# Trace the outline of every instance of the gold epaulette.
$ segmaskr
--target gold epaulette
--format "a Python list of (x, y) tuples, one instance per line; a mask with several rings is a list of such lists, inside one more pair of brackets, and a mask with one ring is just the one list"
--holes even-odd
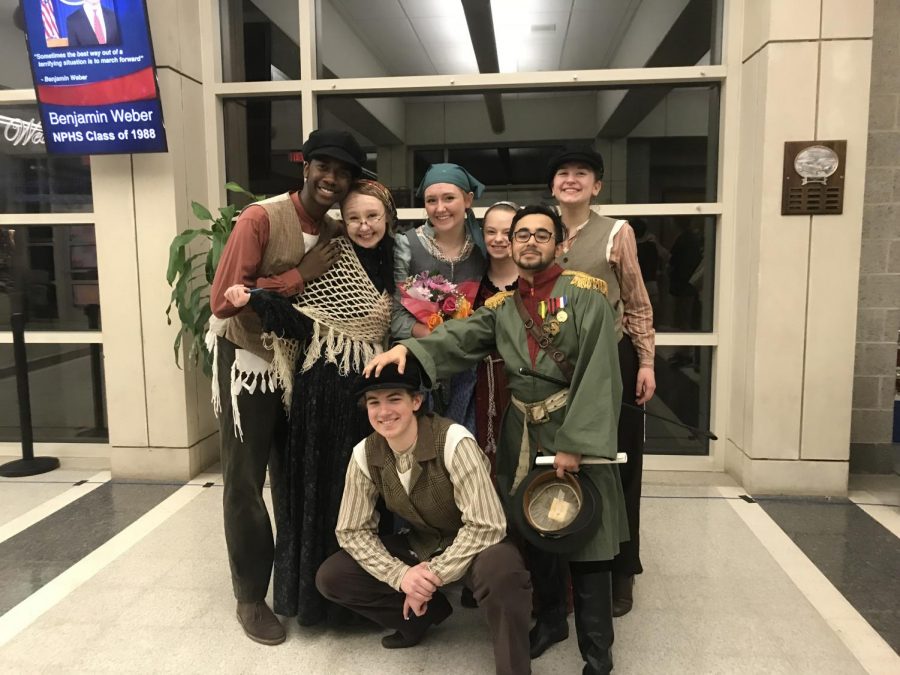
[(484, 306), (492, 310), (501, 307), (507, 298), (513, 296), (513, 291), (500, 291), (489, 298), (485, 301)]
[(607, 295), (607, 285), (605, 281), (599, 278), (594, 277), (583, 272), (578, 271), (566, 270), (561, 274), (572, 277), (570, 282), (572, 286), (580, 288), (598, 291), (604, 295)]

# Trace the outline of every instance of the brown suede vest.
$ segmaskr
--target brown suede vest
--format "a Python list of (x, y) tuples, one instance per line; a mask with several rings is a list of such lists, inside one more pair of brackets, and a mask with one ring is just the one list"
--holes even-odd
[[(255, 203), (266, 210), (269, 221), (269, 239), (257, 271), (258, 278), (281, 274), (298, 265), (305, 254), (305, 248), (302, 230), (296, 209), (288, 192)], [(226, 329), (225, 337), (237, 346), (251, 352), (269, 362), (273, 361), (273, 353), (265, 348), (261, 340), (262, 325), (258, 316), (251, 308), (247, 307), (229, 319)], [(326, 215), (320, 231), (320, 241), (327, 241), (338, 232), (338, 223)]]
[(463, 525), (461, 513), (456, 503), (453, 484), (444, 463), (444, 450), (446, 434), (453, 421), (427, 413), (418, 419), (418, 439), (415, 445), (409, 496), (405, 490), (397, 473), (394, 454), (383, 437), (374, 433), (366, 439), (365, 450), (370, 476), (390, 511), (404, 518), (413, 527), (408, 540), (420, 561), (426, 561), (450, 545)]
[(622, 338), (624, 309), (618, 279), (607, 258), (607, 251), (617, 220), (600, 215), (592, 211), (589, 220), (579, 233), (570, 250), (557, 258), (556, 263), (567, 270), (580, 271), (605, 281), (607, 285), (607, 298), (612, 306), (616, 316), (615, 327), (618, 339)]

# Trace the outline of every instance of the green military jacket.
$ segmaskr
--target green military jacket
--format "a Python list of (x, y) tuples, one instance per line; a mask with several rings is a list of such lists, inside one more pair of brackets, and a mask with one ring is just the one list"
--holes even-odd
[[(528, 426), (532, 464), (538, 452), (538, 441), (547, 455), (558, 451), (614, 459), (617, 452), (617, 428), (622, 391), (615, 331), (615, 315), (600, 288), (603, 282), (579, 273), (565, 272), (556, 280), (549, 297), (567, 297), (566, 319), (552, 343), (563, 352), (574, 366), (574, 375), (565, 407), (550, 414), (549, 423)], [(443, 378), (470, 367), (495, 350), (504, 358), (511, 395), (525, 403), (540, 402), (560, 390), (558, 385), (520, 374), (519, 367), (525, 367), (558, 379), (565, 379), (558, 367), (542, 349), (538, 352), (535, 364), (531, 362), (524, 324), (516, 309), (511, 293), (505, 292), (494, 297), (467, 319), (450, 321), (440, 325), (426, 338), (402, 341), (432, 380)], [(618, 553), (620, 543), (629, 539), (622, 488), (617, 465), (586, 465), (582, 469), (593, 480), (601, 496), (601, 524), (595, 536), (582, 548), (568, 558), (578, 561), (610, 560)], [(497, 455), (497, 481), (502, 501), (507, 503), (522, 444), (523, 413), (510, 404), (504, 415)]]

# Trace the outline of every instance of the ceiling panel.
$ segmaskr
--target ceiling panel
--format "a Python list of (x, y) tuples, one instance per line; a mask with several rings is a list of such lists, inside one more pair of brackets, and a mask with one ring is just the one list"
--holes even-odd
[(325, 2), (329, 2), (347, 18), (363, 19), (367, 20), (374, 19), (397, 21), (406, 21), (406, 15), (398, 0), (321, 0)]
[[(630, 16), (641, 0), (491, 0), (501, 71), (542, 71), (560, 69), (606, 67)], [(322, 0), (333, 4), (371, 52), (395, 75), (471, 73), (478, 72), (461, 2), (457, 0)], [(553, 30), (534, 30), (534, 26), (553, 26)]]
[(401, 5), (408, 16), (412, 18), (421, 17), (442, 17), (462, 21), (464, 26), (465, 18), (462, 3), (457, 0), (400, 0)]

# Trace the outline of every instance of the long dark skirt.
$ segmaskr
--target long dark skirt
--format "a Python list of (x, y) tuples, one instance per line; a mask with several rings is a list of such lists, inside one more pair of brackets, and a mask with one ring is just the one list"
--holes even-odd
[(280, 468), (272, 473), (281, 483), (273, 488), (276, 535), (274, 570), (274, 609), (277, 614), (296, 617), (300, 625), (310, 625), (323, 621), (327, 616), (342, 617), (343, 610), (325, 600), (315, 588), (315, 577), (320, 564), (339, 549), (334, 533), (342, 496), (346, 471), (354, 445), (372, 432), (366, 414), (349, 395), (355, 375), (341, 376), (336, 366), (320, 360), (307, 373), (296, 373), (290, 417), (290, 438), (285, 446), (273, 450), (272, 461)]

